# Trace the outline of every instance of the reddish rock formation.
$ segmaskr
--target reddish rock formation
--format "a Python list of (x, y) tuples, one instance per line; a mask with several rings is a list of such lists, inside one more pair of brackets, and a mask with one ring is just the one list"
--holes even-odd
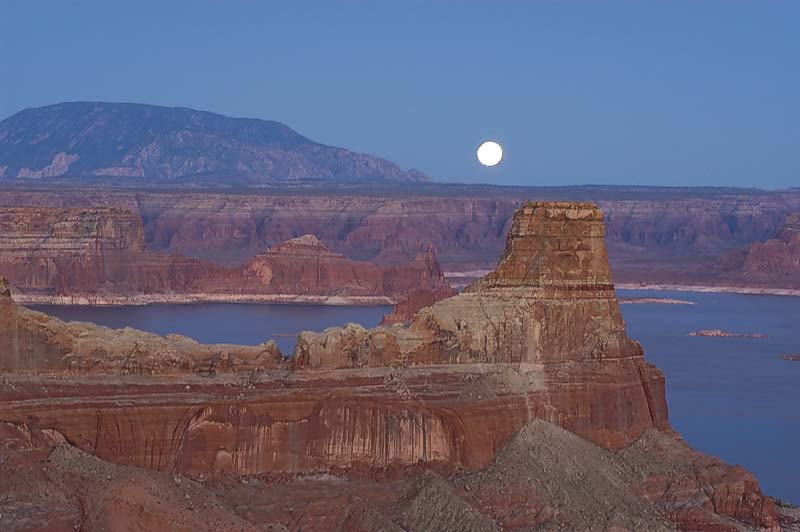
[(756, 242), (745, 248), (732, 251), (722, 257), (716, 264), (716, 273), (722, 278), (733, 278), (749, 285), (760, 286), (780, 285), (800, 288), (800, 212), (790, 216), (784, 225), (773, 238), (764, 242)]
[[(104, 461), (201, 478), (250, 523), (276, 521), (295, 530), (356, 530), (511, 530), (541, 525), (553, 529), (619, 530), (670, 529), (671, 521), (688, 530), (778, 529), (775, 508), (748, 473), (696, 453), (677, 440), (668, 423), (662, 374), (644, 360), (640, 345), (627, 337), (611, 281), (604, 244), (602, 214), (594, 205), (577, 203), (529, 203), (515, 213), (505, 252), (495, 271), (458, 294), (419, 311), (409, 324), (367, 330), (357, 325), (300, 335), (291, 368), (206, 377), (176, 374), (169, 378), (91, 375), (97, 361), (117, 357), (97, 354), (115, 339), (84, 325), (35, 320), (5, 294), (0, 339), (11, 352), (39, 361), (36, 368), (60, 368), (64, 359), (76, 362), (71, 380), (58, 371), (31, 377), (18, 372), (3, 376), (0, 388), (0, 419), (23, 431), (31, 424)], [(227, 485), (225, 478), (264, 474), (254, 490)], [(218, 347), (193, 345), (169, 358), (214, 352)], [(101, 478), (83, 474), (89, 493), (106, 492)], [(61, 445), (50, 456), (55, 465), (77, 452)], [(154, 337), (153, 358), (175, 341)], [(63, 353), (80, 339), (88, 348)], [(193, 364), (173, 364), (176, 370), (196, 371)], [(314, 480), (299, 475), (313, 473), (335, 475)], [(319, 493), (346, 493), (348, 498), (320, 497)], [(424, 466), (440, 471), (419, 476)]]
[[(406, 328), (382, 328), (367, 330), (355, 325), (316, 333), (302, 333), (294, 351), (296, 368), (331, 369), (386, 365), (396, 359), (409, 366), (440, 364), (519, 364), (535, 384), (526, 387), (527, 400), (541, 409), (546, 418), (603, 445), (618, 447), (628, 443), (648, 427), (666, 427), (667, 418), (663, 375), (644, 361), (641, 346), (627, 337), (611, 279), (605, 249), (602, 213), (592, 204), (538, 203), (526, 205), (515, 214), (505, 251), (496, 269), (460, 294), (420, 311)], [(592, 405), (604, 404), (602, 412), (594, 412)], [(623, 419), (615, 414), (620, 408), (627, 410)], [(575, 385), (582, 388), (581, 393), (574, 393)]]
[(382, 321), (382, 325), (389, 325), (406, 322), (412, 319), (417, 312), (426, 307), (430, 306), (439, 301), (455, 295), (456, 291), (451, 287), (448, 286), (437, 290), (431, 290), (421, 289), (412, 291), (406, 299), (396, 304), (392, 312), (384, 316)]
[(104, 190), (0, 191), (0, 207), (26, 205), (60, 208), (83, 208), (112, 206), (132, 210), (142, 217), (147, 249), (235, 264), (249, 259), (262, 250), (302, 234), (314, 234), (334, 251), (355, 259), (397, 264), (410, 260), (433, 244), (446, 271), (489, 269), (502, 249), (512, 215), (525, 198), (552, 199), (589, 199), (598, 203), (605, 213), (610, 260), (617, 282), (657, 282), (714, 281), (704, 274), (721, 253), (773, 237), (791, 212), (800, 212), (800, 190), (770, 191), (731, 189), (618, 187), (521, 188), (454, 185), (429, 185), (412, 190), (380, 189), (357, 193), (349, 189), (230, 193), (186, 191), (180, 192), (133, 192)]
[(28, 426), (0, 423), (0, 473), (2, 480), (0, 491), (4, 496), (0, 506), (0, 526), (4, 532), (40, 531), (151, 531), (170, 530), (186, 532), (199, 531), (243, 531), (286, 530), (277, 524), (267, 527), (249, 522), (233, 512), (201, 484), (177, 475), (170, 476), (143, 469), (115, 465), (98, 459), (71, 446), (57, 433)]
[(84, 209), (16, 208), (0, 210), (0, 270), (22, 294), (22, 301), (109, 303), (149, 301), (235, 300), (306, 299), (324, 302), (328, 297), (353, 302), (394, 302), (419, 289), (444, 291), (448, 286), (432, 251), (418, 256), (414, 261), (400, 266), (382, 267), (371, 263), (353, 260), (331, 252), (314, 235), (305, 235), (274, 246), (241, 266), (224, 267), (210, 262), (145, 250), (142, 221), (128, 210), (103, 208)]
[(127, 274), (122, 265), (123, 259), (144, 250), (143, 226), (138, 216), (128, 210), (109, 208), (75, 209), (23, 208), (0, 208), (0, 250), (2, 259), (1, 272), (16, 286), (34, 290), (57, 290), (72, 289), (75, 278), (86, 284), (100, 285), (118, 280)]
[(244, 346), (223, 344), (211, 345), (201, 344), (187, 337), (176, 335), (161, 336), (132, 329), (113, 330), (89, 323), (65, 322), (42, 313), (18, 306), (13, 301), (6, 281), (0, 276), (0, 370), (23, 371), (63, 371), (120, 375), (151, 375), (181, 372), (196, 372), (211, 373), (276, 368), (282, 363), (282, 357), (273, 340), (258, 346)]
[(305, 235), (274, 246), (248, 262), (245, 267), (245, 289), (256, 293), (265, 286), (274, 293), (310, 295), (356, 297), (361, 296), (383, 296), (395, 300), (400, 299), (417, 290), (438, 290), (445, 291), (449, 288), (433, 251), (418, 255), (412, 262), (400, 266), (382, 267), (368, 262), (356, 261), (332, 252), (314, 235)]

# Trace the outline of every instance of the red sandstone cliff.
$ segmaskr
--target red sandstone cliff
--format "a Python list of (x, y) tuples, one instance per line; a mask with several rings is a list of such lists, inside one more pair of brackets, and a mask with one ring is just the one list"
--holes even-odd
[(800, 288), (800, 213), (790, 216), (782, 228), (778, 231), (774, 237), (764, 242), (757, 242), (745, 248), (732, 251), (723, 256), (715, 265), (717, 273), (720, 277), (737, 279), (741, 282), (753, 285), (769, 286), (778, 283), (783, 286), (791, 286)]
[[(35, 515), (55, 515), (70, 525), (79, 519), (102, 522), (133, 503), (140, 511), (124, 513), (138, 530), (160, 521), (183, 492), (181, 482), (136, 472), (132, 466), (203, 480), (189, 499), (229, 508), (227, 530), (250, 523), (277, 522), (293, 530), (514, 530), (539, 527), (573, 530), (778, 530), (776, 508), (748, 472), (692, 451), (669, 429), (662, 373), (644, 360), (640, 345), (627, 337), (609, 273), (601, 212), (591, 203), (529, 203), (515, 213), (504, 253), (496, 269), (462, 293), (420, 310), (408, 324), (368, 330), (355, 325), (300, 335), (290, 368), (266, 365), (241, 377), (235, 371), (212, 378), (195, 376), (197, 364), (169, 364), (173, 378), (97, 375), (104, 360), (115, 361), (112, 333), (77, 324), (65, 324), (15, 306), (5, 287), (0, 295), (0, 348), (16, 355), (0, 390), (0, 429), (15, 434), (0, 451), (2, 473), (21, 481), (12, 483), (13, 500), (25, 500)], [(33, 377), (18, 373), (26, 356), (36, 370), (60, 370), (71, 359), (74, 379), (64, 379), (62, 370)], [(148, 355), (154, 363), (172, 339), (154, 337)], [(12, 523), (22, 523), (31, 512), (15, 505), (10, 512)], [(219, 349), (196, 345), (167, 360)], [(303, 477), (298, 475), (323, 472), (329, 476)], [(244, 483), (225, 480), (244, 476)]]
[(449, 288), (433, 251), (418, 255), (413, 261), (399, 266), (383, 267), (365, 261), (356, 261), (332, 252), (314, 235), (305, 235), (279, 244), (260, 254), (246, 264), (244, 269), (246, 290), (257, 292), (266, 288), (274, 293), (351, 297), (366, 296), (383, 296), (395, 300), (402, 299), (416, 290), (443, 290)]
[(443, 290), (448, 287), (434, 254), (429, 252), (404, 265), (385, 267), (362, 261), (356, 261), (330, 251), (313, 235), (298, 237), (272, 247), (241, 266), (221, 266), (207, 261), (145, 250), (143, 225), (139, 217), (127, 210), (107, 208), (79, 209), (28, 208), (0, 209), (0, 271), (22, 295), (22, 300), (80, 302), (117, 302), (156, 301), (163, 297), (169, 300), (236, 299), (305, 298), (322, 301), (330, 297), (345, 298), (351, 302), (368, 301), (392, 302), (402, 300), (415, 290)]
[(205, 345), (183, 336), (173, 334), (165, 337), (128, 328), (117, 331), (89, 323), (68, 322), (19, 306), (13, 301), (7, 282), (0, 276), (0, 371), (30, 372), (49, 371), (63, 371), (117, 375), (149, 375), (192, 372), (209, 373), (252, 370), (279, 367), (284, 361), (274, 342), (270, 341), (258, 346), (219, 345)]
[[(58, 208), (95, 208), (109, 206), (127, 209), (141, 216), (147, 249), (234, 265), (252, 259), (258, 252), (299, 235), (314, 234), (335, 253), (383, 264), (395, 264), (409, 261), (433, 244), (446, 271), (488, 269), (503, 248), (504, 237), (522, 197), (553, 199), (566, 197), (596, 200), (605, 213), (610, 260), (617, 282), (714, 284), (715, 279), (710, 267), (724, 253), (774, 236), (790, 213), (800, 211), (799, 191), (765, 191), (732, 189), (612, 187), (532, 188), (522, 189), (454, 186), (430, 186), (400, 193), (392, 189), (355, 193), (345, 190), (305, 191), (301, 194), (283, 191), (237, 193), (199, 192), (132, 192), (103, 190), (57, 191), (0, 190), (0, 208), (24, 205)], [(779, 287), (779, 279), (770, 283)]]

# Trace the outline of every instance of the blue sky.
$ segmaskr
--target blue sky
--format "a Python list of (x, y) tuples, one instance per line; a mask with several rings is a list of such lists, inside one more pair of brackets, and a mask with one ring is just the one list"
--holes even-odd
[[(230, 115), (279, 120), (317, 141), (384, 156), (407, 168), (416, 167), (443, 181), (543, 185), (595, 183), (783, 187), (800, 185), (800, 2), (754, 1), (586, 2), (560, 1), (294, 2), (216, 1), (52, 2), (0, 0), (0, 118), (28, 107), (75, 100), (129, 101), (204, 109)], [(501, 141), (507, 156), (499, 167), (488, 169), (478, 166), (473, 150), (486, 137)]]

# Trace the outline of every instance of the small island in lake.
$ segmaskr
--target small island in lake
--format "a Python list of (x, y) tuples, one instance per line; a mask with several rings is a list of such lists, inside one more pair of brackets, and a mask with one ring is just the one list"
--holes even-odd
[(695, 303), (691, 301), (669, 298), (652, 297), (632, 298), (624, 298), (619, 298), (619, 304), (656, 304), (679, 305), (694, 305)]
[(767, 335), (756, 333), (740, 333), (725, 331), (718, 329), (706, 329), (689, 333), (689, 336), (704, 337), (715, 337), (738, 338), (765, 339)]

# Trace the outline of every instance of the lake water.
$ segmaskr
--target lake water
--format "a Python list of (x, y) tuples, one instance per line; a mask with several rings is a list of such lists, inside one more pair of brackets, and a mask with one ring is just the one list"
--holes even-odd
[[(628, 304), (621, 306), (630, 336), (642, 342), (648, 359), (662, 369), (667, 378), (667, 395), (672, 425), (698, 450), (718, 456), (730, 463), (743, 465), (756, 474), (766, 493), (800, 505), (800, 363), (779, 359), (780, 354), (800, 353), (800, 298), (793, 297), (639, 291), (620, 290), (620, 297), (667, 297), (692, 301), (695, 305)], [(65, 319), (89, 321), (116, 328), (130, 326), (161, 334), (180, 333), (204, 342), (224, 342), (256, 344), (274, 336), (284, 354), (290, 354), (295, 341), (293, 335), (302, 330), (316, 330), (356, 322), (368, 327), (375, 326), (390, 307), (362, 307), (268, 304), (197, 304), (193, 305), (160, 305), (104, 308), (41, 306), (35, 308)], [(744, 333), (762, 333), (769, 336), (764, 339), (689, 337), (688, 333), (701, 329), (719, 329)]]
[[(800, 353), (800, 297), (726, 294), (626, 291), (620, 290), (618, 295), (628, 297), (665, 297), (693, 301), (695, 305), (634, 304), (621, 305), (629, 335), (642, 343), (647, 358), (663, 371), (667, 380), (667, 397), (672, 425), (694, 448), (720, 457), (729, 463), (740, 464), (756, 474), (765, 493), (800, 505), (800, 363), (781, 360), (780, 354)], [(721, 329), (733, 332), (767, 334), (767, 339), (689, 337), (688, 333), (703, 329)]]
[(284, 356), (291, 356), (298, 332), (303, 330), (320, 331), (328, 327), (341, 326), (349, 322), (355, 322), (367, 327), (373, 327), (379, 324), (384, 314), (392, 310), (392, 306), (347, 306), (296, 304), (252, 304), (205, 303), (201, 304), (159, 304), (140, 306), (106, 307), (34, 306), (29, 307), (66, 320), (88, 321), (113, 328), (131, 327), (163, 335), (174, 333), (185, 335), (203, 343), (231, 343), (255, 345), (274, 338)]

